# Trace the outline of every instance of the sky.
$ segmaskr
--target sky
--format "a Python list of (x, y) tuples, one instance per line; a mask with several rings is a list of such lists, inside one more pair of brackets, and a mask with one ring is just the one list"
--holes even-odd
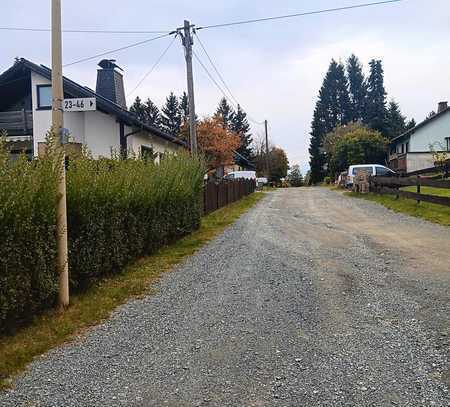
[[(237, 100), (252, 119), (252, 131), (256, 139), (264, 135), (264, 127), (259, 123), (268, 119), (270, 141), (287, 152), (290, 165), (299, 164), (303, 171), (307, 171), (309, 158), (308, 150), (310, 126), (318, 92), (331, 59), (344, 62), (353, 53), (358, 56), (366, 68), (371, 58), (382, 59), (385, 72), (385, 85), (389, 99), (396, 99), (406, 117), (422, 121), (430, 111), (437, 109), (438, 102), (450, 100), (450, 0), (404, 0), (398, 3), (324, 14), (253, 24), (198, 30), (200, 39)], [(198, 27), (208, 25), (360, 4), (372, 0), (289, 0), (285, 1), (259, 0), (196, 1), (178, 0), (151, 1), (145, 0), (85, 0), (63, 1), (63, 28), (68, 29), (169, 31), (181, 26), (186, 18)], [(183, 50), (178, 37), (157, 67), (128, 99), (129, 105), (138, 94), (141, 98), (149, 97), (160, 107), (171, 90), (180, 95), (186, 88), (186, 76)], [(0, 73), (9, 68), (15, 57), (24, 57), (36, 63), (50, 66), (50, 33), (6, 31), (1, 30), (0, 47)], [(67, 63), (150, 38), (157, 34), (91, 34), (65, 33), (63, 40), (63, 61)], [(102, 58), (113, 58), (123, 68), (126, 92), (130, 92), (151, 68), (173, 39), (164, 38), (133, 48), (113, 53)], [(0, 0), (1, 27), (50, 28), (50, 0)], [(195, 97), (197, 113), (200, 117), (213, 114), (222, 94), (194, 60)], [(64, 75), (95, 90), (97, 59), (64, 68)], [(212, 74), (216, 75), (196, 39), (194, 50)]]

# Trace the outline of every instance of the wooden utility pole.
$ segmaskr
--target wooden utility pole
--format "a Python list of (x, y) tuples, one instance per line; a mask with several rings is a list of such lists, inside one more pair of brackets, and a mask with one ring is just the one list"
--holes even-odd
[[(65, 155), (63, 151), (61, 160), (59, 164), (58, 193), (56, 212), (56, 232), (57, 254), (57, 268), (59, 275), (59, 307), (61, 311), (69, 305), (68, 253), (67, 226), (66, 187)], [(52, 126), (56, 139), (56, 145), (58, 149), (62, 149), (61, 138), (63, 127), (63, 112), (62, 108), (64, 96), (63, 89), (62, 62), (61, 5), (61, 0), (52, 0)]]
[(266, 120), (264, 121), (265, 127), (265, 144), (266, 152), (265, 156), (266, 162), (266, 176), (268, 180), (270, 176), (269, 153), (268, 134), (268, 121)]
[(194, 90), (193, 79), (192, 56), (192, 52), (193, 38), (191, 32), (191, 26), (189, 21), (185, 20), (183, 29), (184, 33), (183, 37), (183, 45), (185, 49), (185, 54), (187, 74), (187, 86), (188, 90), (189, 110), (190, 143), (191, 154), (193, 155), (197, 154), (197, 144), (196, 121), (195, 107)]

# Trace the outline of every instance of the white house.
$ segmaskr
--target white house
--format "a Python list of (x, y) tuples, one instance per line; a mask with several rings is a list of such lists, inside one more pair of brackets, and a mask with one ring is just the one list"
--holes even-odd
[(439, 102), (437, 113), (427, 119), (413, 128), (393, 139), (390, 146), (390, 155), (389, 159), (391, 168), (400, 172), (411, 172), (434, 167), (434, 162), (432, 150), (441, 152), (445, 151), (450, 152), (450, 109), (447, 102)]
[[(131, 151), (137, 154), (153, 153), (157, 158), (168, 152), (176, 152), (186, 147), (183, 141), (157, 127), (141, 122), (135, 115), (128, 111), (126, 105), (122, 73), (114, 60), (104, 60), (99, 63), (100, 68), (97, 73), (97, 81), (96, 92), (64, 77), (63, 84), (65, 98), (96, 98), (98, 110), (82, 112), (64, 112), (64, 127), (68, 129), (71, 136), (71, 141), (87, 146), (94, 157), (109, 157), (112, 151)], [(0, 128), (7, 131), (9, 148), (13, 155), (23, 151), (30, 156), (37, 156), (40, 144), (45, 141), (46, 134), (51, 126), (52, 93), (51, 88), (51, 70), (43, 65), (37, 65), (25, 59), (17, 59), (12, 67), (0, 75)]]

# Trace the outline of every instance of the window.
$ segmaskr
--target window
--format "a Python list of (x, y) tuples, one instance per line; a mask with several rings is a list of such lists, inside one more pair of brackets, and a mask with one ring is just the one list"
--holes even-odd
[(383, 167), (376, 167), (376, 175), (378, 176), (382, 176), (391, 175), (392, 173), (392, 171), (387, 168)]
[(142, 146), (141, 147), (141, 158), (146, 161), (154, 161), (155, 157), (154, 152), (152, 147)]
[(444, 140), (446, 140), (446, 150), (450, 152), (450, 137), (448, 137)]
[(409, 142), (407, 142), (406, 145), (406, 151), (404, 152), (408, 153), (409, 151)]
[(356, 175), (358, 171), (364, 171), (371, 175), (373, 174), (373, 168), (371, 167), (354, 167), (352, 173), (352, 175)]
[(52, 90), (51, 85), (37, 85), (37, 108), (40, 110), (48, 110), (52, 108)]

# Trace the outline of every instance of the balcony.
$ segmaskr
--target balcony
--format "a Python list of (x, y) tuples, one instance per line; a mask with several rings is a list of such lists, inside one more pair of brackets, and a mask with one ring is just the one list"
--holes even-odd
[(20, 139), (24, 136), (31, 139), (33, 131), (33, 122), (32, 111), (20, 110), (21, 111), (16, 111), (0, 112), (0, 131), (5, 130), (8, 137), (17, 138), (18, 135)]

